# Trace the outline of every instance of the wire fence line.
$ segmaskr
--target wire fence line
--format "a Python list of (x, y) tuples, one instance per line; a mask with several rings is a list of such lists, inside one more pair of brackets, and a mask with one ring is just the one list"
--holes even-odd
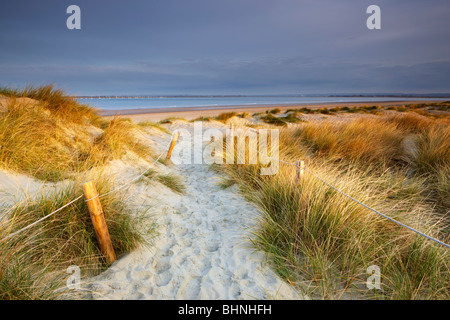
[[(24, 231), (45, 220), (52, 216), (58, 212), (74, 203), (80, 199), (85, 195), (82, 194), (69, 202), (63, 206), (48, 214), (40, 219), (21, 229), (12, 233), (0, 240), (0, 243)], [(122, 189), (126, 186), (136, 181), (152, 168), (165, 152), (164, 150), (157, 158), (154, 162), (150, 164), (146, 170), (136, 177), (128, 181), (119, 187), (112, 190), (101, 195), (98, 195), (93, 198), (85, 200), (86, 202), (91, 200), (97, 197), (101, 198), (107, 195), (118, 191)], [(170, 145), (170, 141), (169, 143), (166, 148)]]
[[(450, 245), (443, 242), (426, 234), (415, 229), (400, 222), (395, 219), (384, 214), (368, 206), (349, 195), (340, 190), (329, 183), (315, 174), (307, 167), (303, 167), (304, 170), (323, 183), (355, 202), (383, 217), (403, 227), (443, 246), (450, 249)], [(299, 169), (298, 165), (293, 163), (274, 158), (270, 156), (263, 154), (265, 156), (273, 160), (289, 165), (293, 166)], [(243, 139), (238, 135), (235, 136), (242, 141), (251, 149), (261, 154), (262, 154), (260, 151), (252, 147)], [(251, 131), (257, 131), (257, 130), (250, 128)]]
[(19, 233), (28, 229), (42, 221), (45, 220), (56, 213), (67, 207), (73, 203), (77, 201), (83, 197), (83, 195), (81, 195), (79, 196), (63, 206), (54, 211), (40, 219), (21, 229), (7, 236), (0, 241), (1, 242), (2, 242), (14, 236)]
[[(379, 215), (409, 230), (441, 245), (450, 249), (450, 245), (447, 244), (439, 240), (427, 235), (392, 218), (368, 206), (347, 194), (332, 185), (323, 179), (316, 175), (308, 168), (304, 167), (303, 169), (317, 179), (353, 201), (361, 205)], [(14, 236), (19, 233), (24, 231), (55, 214), (65, 208), (82, 198), (83, 194), (68, 203), (54, 211), (44, 217), (21, 229), (15, 232), (0, 240), (0, 243)], [(119, 187), (101, 195), (96, 195), (100, 198), (112, 193), (120, 190), (141, 178), (141, 177), (151, 169), (162, 156), (165, 152), (163, 151), (149, 167), (139, 175), (132, 179), (128, 181)], [(299, 168), (300, 167), (296, 164), (278, 159), (267, 155), (263, 155), (272, 160)], [(244, 139), (242, 140), (240, 136), (236, 134), (236, 137), (242, 141), (251, 149), (255, 151), (260, 154), (263, 154), (258, 150), (251, 147)], [(253, 131), (258, 131), (254, 129), (248, 128)], [(169, 143), (166, 148), (170, 145), (170, 141)], [(92, 200), (89, 199), (85, 201)], [(172, 135), (173, 138), (173, 132)]]

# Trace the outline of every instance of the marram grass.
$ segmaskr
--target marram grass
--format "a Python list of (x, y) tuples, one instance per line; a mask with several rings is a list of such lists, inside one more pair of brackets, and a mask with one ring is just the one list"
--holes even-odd
[[(139, 127), (123, 119), (116, 117), (109, 121), (104, 120), (100, 121), (96, 111), (88, 106), (82, 105), (69, 96), (64, 96), (62, 92), (51, 87), (27, 88), (22, 91), (17, 91), (4, 89), (0, 90), (4, 94), (11, 97), (4, 112), (0, 112), (0, 166), (6, 169), (30, 175), (41, 180), (54, 181), (70, 178), (75, 174), (104, 164), (110, 160), (122, 157), (128, 150), (142, 157), (147, 157), (151, 155), (151, 150), (145, 145), (136, 139), (134, 133)], [(42, 100), (20, 100), (20, 97), (28, 97)]]
[[(30, 228), (0, 243), (0, 299), (4, 300), (31, 299), (57, 299), (78, 297), (77, 292), (70, 291), (66, 286), (66, 281), (69, 276), (66, 271), (69, 266), (74, 265), (80, 267), (83, 281), (105, 269), (108, 265), (99, 248), (88, 210), (83, 197), (76, 202)], [(143, 228), (148, 222), (142, 213), (133, 211), (126, 206), (126, 197), (123, 193), (113, 192), (100, 199), (115, 252), (119, 257), (123, 254), (145, 244), (152, 230)], [(74, 182), (56, 191), (43, 192), (36, 200), (29, 198), (23, 202), (16, 204), (3, 220), (0, 226), (0, 239), (4, 239), (8, 235), (38, 220), (76, 198), (82, 193), (82, 185)], [(113, 183), (104, 177), (95, 179), (99, 194), (104, 194), (113, 189)]]
[[(0, 111), (0, 166), (6, 170), (24, 174), (45, 181), (66, 180), (58, 184), (56, 189), (47, 183), (40, 195), (29, 197), (2, 212), (0, 223), (0, 299), (57, 299), (85, 297), (82, 293), (78, 294), (66, 288), (67, 268), (73, 265), (80, 266), (83, 281), (103, 270), (108, 266), (99, 249), (84, 197), (32, 227), (5, 240), (7, 236), (37, 221), (81, 195), (86, 169), (90, 172), (90, 178), (94, 177), (99, 194), (105, 194), (113, 188), (113, 180), (109, 177), (94, 173), (111, 160), (120, 158), (129, 153), (145, 158), (151, 156), (151, 150), (136, 138), (140, 127), (125, 119), (115, 117), (111, 120), (102, 119), (93, 108), (79, 103), (74, 98), (51, 86), (30, 87), (20, 90), (1, 88), (0, 94), (8, 98)], [(144, 220), (144, 212), (136, 212), (126, 205), (127, 199), (122, 190), (102, 197), (101, 202), (114, 248), (118, 257), (146, 243), (152, 231), (152, 225)]]
[[(238, 183), (245, 197), (260, 207), (261, 216), (252, 238), (256, 247), (265, 251), (274, 270), (285, 280), (313, 298), (330, 299), (450, 299), (449, 250), (390, 221), (363, 207), (305, 172), (300, 181), (296, 182), (295, 167), (282, 164), (276, 176), (259, 176), (259, 165), (227, 165), (221, 167), (227, 175), (227, 184)], [(349, 123), (335, 124), (324, 122), (302, 124), (296, 129), (280, 129), (280, 154), (283, 160), (294, 163), (299, 159), (305, 160), (307, 168), (339, 189), (369, 206), (395, 219), (429, 235), (449, 242), (448, 223), (435, 208), (443, 202), (431, 201), (430, 195), (433, 188), (428, 178), (421, 173), (417, 164), (422, 148), (429, 148), (426, 171), (430, 174), (439, 168), (440, 192), (447, 192), (448, 159), (440, 150), (445, 150), (445, 142), (429, 132), (430, 122), (415, 118), (411, 119), (395, 118), (360, 119)], [(368, 290), (366, 283), (369, 276), (367, 268), (374, 265), (381, 269), (381, 290)], [(410, 134), (418, 135), (416, 159), (405, 159), (403, 140)], [(434, 161), (434, 153), (439, 154)], [(432, 144), (427, 138), (434, 139)]]

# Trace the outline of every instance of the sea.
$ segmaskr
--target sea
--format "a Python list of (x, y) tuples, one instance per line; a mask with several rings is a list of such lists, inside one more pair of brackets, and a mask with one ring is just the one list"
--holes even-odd
[(80, 97), (76, 99), (80, 102), (102, 110), (156, 109), (162, 109), (183, 108), (215, 109), (219, 107), (246, 106), (273, 105), (284, 105), (297, 104), (301, 105), (327, 103), (331, 103), (335, 102), (340, 103), (365, 102), (370, 103), (392, 101), (450, 100), (450, 98), (438, 97), (406, 97), (396, 96), (392, 97), (366, 96), (351, 97), (327, 96), (317, 96), (313, 97), (297, 96), (153, 96), (149, 97)]

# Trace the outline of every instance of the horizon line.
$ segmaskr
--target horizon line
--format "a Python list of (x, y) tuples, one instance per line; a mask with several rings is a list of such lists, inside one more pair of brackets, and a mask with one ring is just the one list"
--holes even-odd
[(409, 93), (359, 93), (347, 94), (331, 93), (329, 94), (153, 94), (149, 95), (135, 94), (124, 94), (118, 95), (114, 94), (104, 95), (74, 95), (74, 97), (82, 99), (85, 98), (166, 98), (183, 97), (187, 98), (206, 97), (214, 98), (215, 97), (393, 97), (436, 98), (450, 98), (450, 93), (425, 93), (421, 94)]

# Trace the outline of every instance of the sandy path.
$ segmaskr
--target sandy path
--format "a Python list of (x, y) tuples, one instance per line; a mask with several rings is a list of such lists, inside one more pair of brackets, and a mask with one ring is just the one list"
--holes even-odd
[[(140, 203), (151, 207), (150, 212), (156, 215), (159, 234), (151, 248), (138, 250), (120, 259), (110, 268), (94, 280), (90, 288), (94, 299), (296, 299), (301, 297), (293, 288), (279, 280), (269, 268), (263, 264), (264, 258), (262, 252), (255, 252), (248, 239), (250, 228), (259, 212), (243, 199), (234, 186), (224, 190), (217, 185), (221, 178), (206, 165), (172, 165), (169, 170), (183, 177), (187, 188), (185, 195), (178, 195), (163, 186), (154, 185), (150, 188), (136, 185), (134, 190), (139, 196), (135, 199)], [(157, 141), (153, 148), (161, 152), (169, 139), (168, 134)], [(178, 127), (192, 129), (191, 124), (178, 122), (171, 129)]]

